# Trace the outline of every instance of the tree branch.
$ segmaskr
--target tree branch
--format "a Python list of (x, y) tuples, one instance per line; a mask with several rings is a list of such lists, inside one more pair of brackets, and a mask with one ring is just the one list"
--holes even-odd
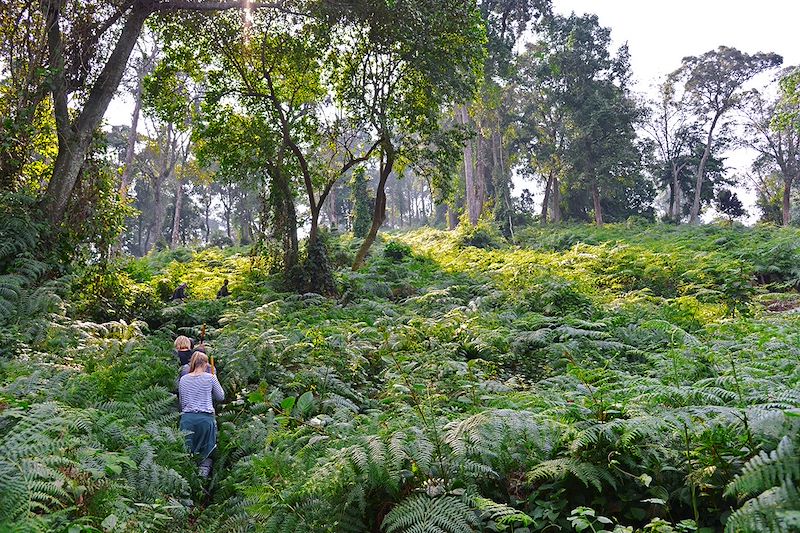
[(265, 8), (276, 9), (289, 14), (303, 15), (303, 13), (296, 12), (287, 8), (285, 2), (252, 2), (248, 4), (245, 0), (215, 1), (191, 0), (163, 0), (155, 2), (154, 11), (163, 12), (184, 10), (189, 11), (218, 11), (234, 9), (263, 9)]

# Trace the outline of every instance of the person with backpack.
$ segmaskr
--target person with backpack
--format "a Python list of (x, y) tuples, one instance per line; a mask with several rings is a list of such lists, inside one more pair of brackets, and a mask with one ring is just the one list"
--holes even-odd
[(222, 286), (221, 287), (218, 291), (216, 296), (218, 300), (229, 296), (230, 294), (228, 286), (228, 281), (229, 280), (225, 279)]
[(172, 296), (171, 295), (170, 301), (175, 301), (177, 300), (182, 302), (186, 297), (187, 283), (183, 282), (175, 290)]
[(186, 439), (187, 448), (200, 459), (198, 472), (201, 477), (207, 478), (210, 474), (212, 463), (211, 454), (216, 446), (216, 438), (217, 428), (213, 400), (220, 401), (224, 400), (224, 392), (217, 378), (215, 370), (209, 363), (208, 355), (200, 351), (195, 351), (192, 355), (187, 373), (180, 378), (179, 385), (179, 398), (181, 409), (180, 430), (188, 432)]

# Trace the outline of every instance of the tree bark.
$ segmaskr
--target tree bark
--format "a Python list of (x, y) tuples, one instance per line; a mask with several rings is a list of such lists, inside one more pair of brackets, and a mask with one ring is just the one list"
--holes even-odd
[(670, 186), (672, 190), (672, 194), (671, 198), (672, 202), (670, 206), (670, 218), (677, 223), (681, 220), (682, 216), (681, 197), (681, 190), (679, 176), (680, 171), (673, 163), (672, 168), (672, 181)]
[(542, 205), (541, 216), (541, 224), (544, 225), (547, 223), (549, 203), (550, 203), (550, 197), (552, 184), (554, 179), (553, 172), (551, 171), (547, 181), (544, 193), (544, 197)]
[(283, 172), (276, 171), (273, 181), (275, 190), (278, 194), (277, 203), (274, 207), (278, 212), (277, 214), (281, 219), (274, 229), (280, 234), (275, 236), (283, 241), (284, 255), (284, 269), (287, 274), (292, 274), (293, 269), (299, 264), (299, 243), (297, 233), (297, 220), (293, 196), (290, 183), (288, 179)]
[[(472, 139), (468, 139), (465, 144), (463, 150), (465, 185), (466, 202), (468, 218), (471, 224), (475, 225), (478, 221), (482, 207), (479, 203), (478, 184), (475, 175), (475, 165)], [(459, 121), (464, 126), (469, 125), (469, 115), (466, 104), (459, 106)]]
[(454, 230), (458, 223), (458, 219), (457, 212), (452, 206), (448, 206), (447, 210), (447, 214), (448, 230)]
[(667, 216), (670, 221), (674, 219), (675, 190), (674, 181), (670, 181), (668, 188), (668, 211)]
[(210, 236), (210, 212), (211, 196), (210, 187), (207, 186), (205, 189), (204, 200), (204, 242), (207, 246), (209, 244)]
[(233, 242), (231, 230), (231, 222), (233, 202), (231, 195), (231, 186), (229, 185), (226, 191), (220, 196), (222, 197), (227, 196), (228, 200), (227, 204), (223, 199), (223, 207), (226, 226), (226, 235), (228, 239), (231, 243)]
[(561, 219), (560, 198), (560, 192), (558, 176), (554, 174), (551, 194), (552, 202), (552, 223), (560, 223)]
[(376, 190), (376, 198), (374, 207), (372, 224), (370, 230), (358, 251), (351, 270), (358, 270), (363, 264), (367, 254), (370, 248), (376, 239), (378, 231), (385, 220), (386, 202), (385, 186), (389, 176), (392, 171), (395, 159), (394, 147), (385, 142), (383, 149), (383, 155), (380, 167), (379, 181)]

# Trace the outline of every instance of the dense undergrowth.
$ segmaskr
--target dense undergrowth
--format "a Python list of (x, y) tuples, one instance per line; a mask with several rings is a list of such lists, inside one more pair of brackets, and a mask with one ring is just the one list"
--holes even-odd
[[(163, 252), (144, 259), (96, 266), (55, 281), (44, 281), (34, 268), (24, 272), (25, 243), (0, 258), (0, 527), (15, 531), (384, 531), (388, 532), (723, 531), (800, 531), (800, 368), (800, 297), (800, 234), (796, 230), (666, 226), (529, 228), (516, 232), (517, 247), (508, 246), (489, 225), (449, 233), (428, 229), (392, 236), (358, 273), (345, 268), (357, 242), (328, 236), (329, 255), (338, 265), (339, 299), (280, 292), (280, 278), (269, 274), (268, 262), (241, 249)], [(205, 322), (228, 400), (219, 410), (220, 442), (213, 477), (205, 493), (178, 433), (171, 340), (179, 332), (195, 335)], [(181, 304), (163, 303), (178, 281), (187, 281), (189, 300)], [(212, 299), (223, 278), (229, 279), (233, 296), (219, 301)]]

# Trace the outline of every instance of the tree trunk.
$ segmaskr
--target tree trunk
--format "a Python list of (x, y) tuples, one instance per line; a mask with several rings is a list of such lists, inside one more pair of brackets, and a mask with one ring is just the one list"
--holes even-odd
[(175, 206), (174, 212), (173, 225), (170, 245), (170, 249), (174, 249), (180, 244), (180, 221), (183, 199), (183, 190), (184, 184), (182, 179), (177, 182)]
[[(479, 204), (477, 186), (474, 170), (474, 158), (472, 140), (468, 139), (465, 144), (463, 150), (465, 185), (467, 212), (470, 223), (476, 225), (480, 215), (481, 207)], [(459, 120), (463, 126), (469, 125), (469, 116), (466, 103), (458, 108)]]
[(149, 73), (149, 67), (146, 62), (137, 73), (137, 83), (134, 95), (134, 105), (126, 150), (124, 165), (119, 188), (120, 198), (124, 200), (131, 182), (133, 160), (135, 155), (135, 151), (142, 100), (144, 78)]
[(376, 190), (376, 198), (374, 207), (372, 224), (370, 230), (360, 248), (353, 263), (352, 270), (358, 270), (363, 264), (367, 254), (370, 248), (376, 239), (378, 231), (385, 219), (386, 201), (385, 186), (388, 178), (392, 171), (395, 157), (393, 146), (384, 147), (379, 179)]
[[(472, 212), (477, 222), (483, 212), (483, 208), (487, 198), (487, 184), (491, 183), (491, 176), (488, 171), (488, 166), (486, 158), (487, 154), (486, 140), (479, 131), (475, 141), (475, 152), (473, 156), (475, 160), (474, 185)], [(472, 222), (473, 226), (476, 223)]]
[(549, 203), (550, 203), (550, 197), (552, 184), (554, 179), (553, 172), (551, 171), (547, 181), (546, 186), (544, 193), (544, 199), (542, 204), (541, 217), (540, 223), (543, 225), (547, 223)]
[(89, 92), (83, 108), (75, 119), (70, 121), (67, 106), (68, 96), (64, 70), (64, 53), (60, 25), (60, 0), (50, 0), (46, 3), (48, 31), (48, 46), (50, 53), (50, 67), (57, 71), (53, 85), (53, 96), (58, 136), (58, 153), (51, 178), (47, 186), (42, 202), (44, 212), (53, 225), (60, 224), (64, 218), (68, 203), (92, 141), (92, 134), (99, 125), (122, 79), (128, 60), (150, 11), (137, 3), (127, 18), (112, 53)]
[[(144, 71), (139, 71), (137, 78), (137, 84), (134, 96), (134, 106), (126, 149), (123, 171), (121, 176), (119, 190), (120, 201), (124, 201), (127, 197), (127, 192), (131, 182), (132, 170), (132, 165), (135, 153), (139, 118), (141, 108), (144, 76)], [(122, 251), (124, 230), (118, 238), (112, 252), (116, 256)]]
[(713, 132), (721, 115), (718, 111), (715, 115), (709, 130), (705, 147), (704, 152), (697, 170), (696, 174), (695, 191), (694, 198), (690, 215), (690, 223), (695, 224), (699, 223), (699, 217), (701, 202), (701, 190), (705, 172), (705, 168), (710, 155), (713, 138)]
[(456, 210), (451, 206), (447, 206), (447, 216), (448, 230), (454, 230), (458, 223), (458, 218)]
[(560, 223), (561, 219), (560, 198), (560, 187), (557, 175), (553, 175), (553, 181), (551, 194), (552, 202), (552, 223)]
[(308, 242), (309, 246), (315, 245), (318, 241), (319, 229), (319, 220), (320, 210), (319, 206), (313, 207), (312, 205), (311, 212), (311, 227), (309, 233)]
[(149, 252), (152, 247), (163, 237), (163, 229), (166, 212), (166, 207), (164, 206), (163, 197), (161, 190), (165, 177), (160, 175), (154, 188), (154, 214), (152, 226), (148, 231), (146, 243), (146, 248), (145, 252)]
[(599, 227), (603, 225), (602, 209), (600, 200), (600, 196), (596, 181), (593, 181), (591, 186), (592, 192), (593, 203), (595, 223)]
[(680, 170), (673, 165), (672, 174), (671, 193), (670, 218), (677, 223), (679, 223), (682, 217), (681, 194), (681, 190), (679, 178)]
[(207, 246), (209, 244), (210, 236), (210, 209), (211, 197), (210, 192), (207, 187), (207, 193), (204, 198), (205, 205), (204, 206), (204, 230), (205, 228), (204, 242)]
[(790, 200), (791, 190), (793, 178), (785, 178), (784, 183), (782, 203), (782, 222), (784, 227), (788, 227), (790, 223), (791, 213), (791, 205)]
[(335, 187), (330, 190), (331, 191), (327, 200), (328, 214), (332, 227), (339, 229), (338, 215), (336, 209), (337, 193)]
[(228, 186), (227, 191), (223, 194), (227, 195), (228, 199), (227, 203), (223, 202), (224, 213), (226, 226), (226, 235), (228, 239), (231, 243), (233, 242), (231, 230), (231, 222), (233, 202), (231, 194), (231, 188), (232, 187)]

